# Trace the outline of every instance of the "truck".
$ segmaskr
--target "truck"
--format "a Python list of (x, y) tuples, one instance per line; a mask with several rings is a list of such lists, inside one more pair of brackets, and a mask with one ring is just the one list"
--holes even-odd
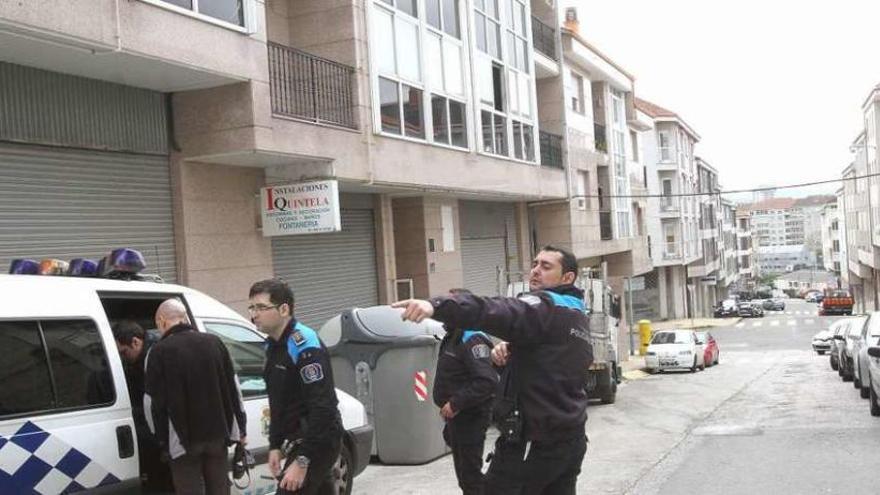
[(821, 304), (820, 311), (820, 315), (830, 315), (834, 314), (845, 315), (851, 315), (853, 310), (854, 301), (849, 291), (844, 289), (826, 289)]
[(585, 293), (585, 301), (589, 315), (590, 340), (593, 350), (594, 362), (585, 369), (586, 377), (586, 390), (590, 398), (596, 398), (603, 404), (611, 404), (615, 402), (618, 384), (621, 376), (617, 349), (618, 323), (620, 319), (620, 307), (617, 297), (606, 282), (605, 270), (585, 270), (579, 284)]

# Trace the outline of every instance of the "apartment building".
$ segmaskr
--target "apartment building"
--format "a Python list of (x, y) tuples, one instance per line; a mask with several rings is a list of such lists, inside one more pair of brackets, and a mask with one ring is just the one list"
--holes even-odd
[(689, 273), (689, 265), (702, 259), (702, 245), (699, 221), (701, 201), (693, 194), (698, 189), (698, 178), (694, 147), (700, 137), (687, 122), (674, 112), (642, 99), (636, 99), (635, 104), (640, 120), (650, 123), (650, 129), (635, 132), (642, 145), (642, 157), (645, 168), (646, 183), (651, 194), (663, 196), (649, 198), (647, 211), (652, 263), (654, 267), (651, 277), (657, 280), (657, 296), (654, 300), (655, 317), (662, 319), (681, 318), (698, 314), (695, 277)]
[(841, 255), (843, 240), (842, 229), (838, 206), (836, 199), (832, 202), (826, 203), (823, 207), (821, 215), (821, 233), (822, 255), (823, 267), (828, 271), (833, 272), (840, 277), (842, 264)]
[(839, 255), (840, 269), (838, 274), (844, 287), (850, 287), (849, 272), (848, 241), (847, 232), (845, 202), (845, 187), (841, 186), (835, 193), (836, 199), (836, 207), (838, 219), (838, 227), (839, 245), (840, 251)]
[(738, 255), (736, 224), (736, 209), (734, 203), (728, 200), (721, 199), (720, 221), (719, 258), (720, 265), (718, 271), (716, 293), (717, 297), (722, 299), (737, 290), (740, 277), (737, 261)]
[(755, 289), (756, 284), (756, 280), (760, 273), (754, 261), (754, 243), (751, 222), (751, 217), (750, 212), (746, 209), (737, 209), (735, 213), (736, 229), (736, 251), (738, 272), (739, 278), (737, 286), (740, 290), (751, 291)]
[[(360, 0), (222, 0), (190, 3), (160, 0), (57, 2), (35, 1), (4, 5), (0, 11), (0, 98), (5, 124), (0, 127), (0, 264), (17, 257), (97, 258), (113, 247), (129, 246), (143, 251), (154, 273), (208, 292), (242, 311), (251, 281), (277, 275), (292, 282), (301, 319), (316, 326), (346, 307), (371, 305), (405, 296), (427, 297), (461, 285), (483, 294), (503, 293), (511, 276), (527, 269), (534, 240), (529, 224), (529, 202), (570, 201), (572, 185), (553, 154), (561, 151), (540, 134), (535, 82), (549, 64), (534, 52), (534, 13), (556, 22), (557, 12), (547, 2), (519, 0)], [(273, 204), (265, 198), (311, 182), (338, 211), (328, 230), (297, 228), (280, 236), (268, 221)], [(632, 228), (630, 209), (619, 208), (619, 229)], [(610, 109), (614, 93), (609, 85), (605, 93)]]
[(701, 256), (688, 267), (689, 284), (694, 287), (695, 303), (695, 314), (701, 316), (711, 316), (713, 304), (718, 301), (721, 294), (718, 290), (721, 264), (721, 234), (722, 220), (721, 216), (720, 187), (718, 183), (718, 171), (705, 160), (699, 157), (695, 157), (697, 176), (697, 185), (696, 192), (701, 194), (696, 197), (698, 212), (698, 227)]

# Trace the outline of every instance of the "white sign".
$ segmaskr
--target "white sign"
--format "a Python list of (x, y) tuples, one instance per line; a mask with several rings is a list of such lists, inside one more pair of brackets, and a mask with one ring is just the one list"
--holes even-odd
[(700, 282), (704, 285), (716, 285), (717, 283), (717, 277), (715, 276), (709, 276), (705, 277), (702, 277)]
[(633, 278), (627, 279), (628, 285), (628, 290), (633, 291), (638, 291), (645, 290), (645, 277), (635, 277)]
[(341, 230), (338, 184), (336, 180), (326, 180), (286, 185), (265, 187), (261, 191), (261, 205), (262, 229), (264, 237), (333, 232)]

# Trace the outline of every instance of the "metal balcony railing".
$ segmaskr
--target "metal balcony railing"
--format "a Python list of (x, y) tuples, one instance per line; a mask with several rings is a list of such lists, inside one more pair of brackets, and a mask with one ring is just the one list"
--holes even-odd
[(663, 259), (676, 259), (681, 257), (681, 253), (679, 247), (679, 243), (675, 242), (666, 242), (663, 246)]
[(662, 197), (660, 200), (660, 206), (662, 211), (679, 211), (679, 204), (676, 197)]
[(354, 129), (358, 127), (354, 100), (355, 68), (319, 57), (297, 49), (270, 42), (268, 46), (271, 100), (273, 113), (319, 123), (331, 124)]
[(606, 133), (606, 129), (604, 125), (598, 123), (594, 123), (594, 142), (596, 150), (602, 152), (607, 153), (608, 150)]
[(537, 17), (532, 16), (532, 27), (533, 45), (535, 49), (554, 60), (558, 60), (556, 48), (556, 34), (555, 29), (539, 20)]
[(541, 162), (542, 166), (557, 168), (563, 168), (562, 149), (562, 136), (543, 131), (539, 131)]
[(612, 212), (608, 211), (600, 211), (600, 236), (601, 240), (609, 240), (613, 239), (613, 230), (612, 223), (613, 217)]

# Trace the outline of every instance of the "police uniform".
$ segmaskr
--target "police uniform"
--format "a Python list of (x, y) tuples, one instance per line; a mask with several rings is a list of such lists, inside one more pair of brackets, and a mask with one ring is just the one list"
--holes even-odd
[(511, 357), (506, 375), (512, 381), (507, 388), (516, 391), (515, 408), (522, 419), (522, 429), (516, 436), (502, 435), (497, 442), (486, 482), (486, 493), (511, 495), (522, 494), (574, 494), (576, 481), (587, 449), (585, 430), (587, 399), (585, 389), (586, 371), (593, 360), (582, 290), (567, 285), (521, 295), (516, 298), (485, 298), (469, 295), (460, 295), (432, 299), (435, 319), (453, 327), (477, 327), (510, 343)]
[(433, 394), (435, 404), (442, 408), (446, 403), (450, 404), (456, 416), (446, 422), (443, 433), (445, 441), (452, 449), (454, 466), (459, 485), (465, 495), (481, 495), (483, 491), (482, 457), (486, 430), (489, 424), (492, 401), (498, 378), (490, 357), (492, 342), (483, 332), (457, 329), (447, 333), (441, 343)]
[[(278, 341), (268, 340), (266, 366), (264, 372), (270, 407), (269, 448), (281, 450), (286, 456), (285, 467), (298, 458), (309, 464), (304, 484), (297, 494), (332, 493), (331, 469), (340, 454), (343, 429), (337, 406), (338, 402), (336, 395), (328, 351), (314, 330), (293, 319)], [(281, 495), (289, 492), (279, 489), (277, 493)]]

